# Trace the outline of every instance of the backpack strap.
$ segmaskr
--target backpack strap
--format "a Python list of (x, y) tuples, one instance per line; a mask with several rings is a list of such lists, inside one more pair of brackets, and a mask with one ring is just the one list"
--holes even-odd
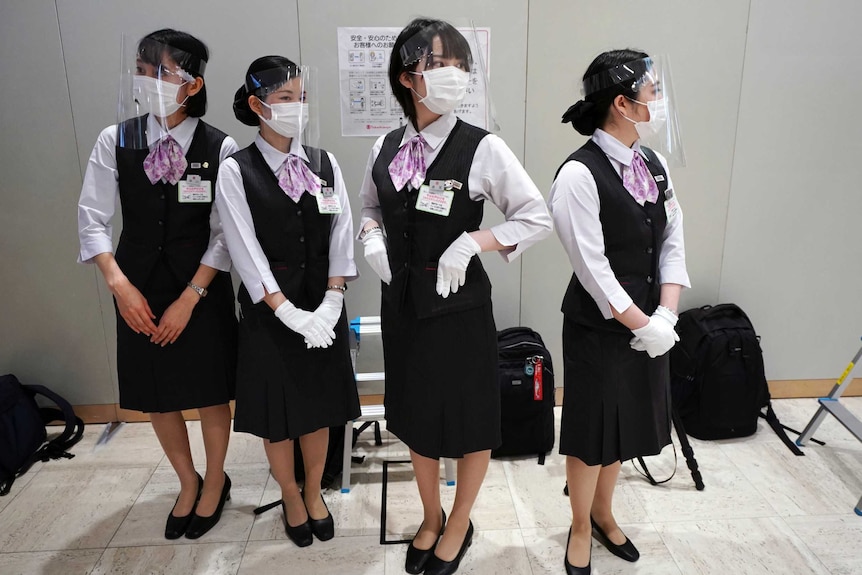
[(61, 396), (44, 386), (40, 385), (22, 384), (23, 388), (33, 396), (39, 394), (53, 401), (60, 408), (40, 408), (43, 422), (47, 424), (55, 420), (64, 420), (65, 428), (61, 434), (44, 445), (34, 456), (34, 460), (46, 461), (50, 459), (71, 458), (75, 456), (66, 451), (81, 440), (84, 429), (84, 423), (74, 412), (70, 404)]
[(788, 436), (785, 430), (785, 426), (782, 425), (774, 411), (770, 401), (767, 401), (766, 414), (759, 412), (760, 417), (764, 418), (775, 433), (794, 455), (799, 456), (803, 456), (805, 455), (793, 441)]

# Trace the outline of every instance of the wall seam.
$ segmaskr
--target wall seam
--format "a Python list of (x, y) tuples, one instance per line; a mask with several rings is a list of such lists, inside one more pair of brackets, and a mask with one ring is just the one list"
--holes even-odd
[(751, 9), (752, 3), (756, 0), (749, 0), (748, 12), (746, 24), (745, 38), (745, 42), (742, 59), (742, 67), (740, 77), (740, 83), (739, 96), (737, 106), (737, 121), (733, 139), (733, 152), (731, 162), (731, 171), (729, 183), (727, 207), (726, 206), (722, 248), (717, 286), (716, 301), (720, 301), (723, 288), (723, 282), (727, 253), (728, 230), (731, 204), (733, 196), (735, 169), (735, 162), (737, 154), (736, 148), (741, 120), (740, 115), (745, 79), (745, 65), (747, 57), (748, 42), (751, 22)]
[[(524, 261), (527, 254), (523, 254), (519, 259), (519, 281), (518, 304), (518, 325), (523, 325), (524, 285)], [(527, 99), (529, 88), (529, 80), (524, 82), (524, 124), (522, 138), (523, 160), (524, 169), (526, 170), (527, 148), (527, 138), (528, 120)], [(529, 79), (529, 57), (530, 35), (530, 0), (526, 0), (526, 13), (525, 64), (525, 78)]]
[[(68, 74), (68, 68), (66, 63), (62, 29), (59, 12), (58, 0), (54, 2), (61, 58), (69, 103), (69, 108), (73, 132), (73, 137), (76, 144), (76, 155), (78, 159), (78, 165), (80, 180), (82, 183), (84, 174), (81, 164), (80, 146), (77, 145), (78, 141), (77, 127), (75, 119)], [(117, 398), (113, 380), (110, 347), (108, 343), (108, 334), (105, 324), (106, 319), (98, 271), (95, 265), (91, 265), (98, 301), (102, 332), (102, 338), (104, 346), (108, 384), (116, 402)]]

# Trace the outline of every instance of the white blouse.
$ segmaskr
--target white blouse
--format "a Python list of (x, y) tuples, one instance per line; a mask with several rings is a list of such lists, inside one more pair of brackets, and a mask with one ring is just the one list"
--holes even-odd
[[(233, 158), (229, 158), (220, 165), (216, 188), (216, 204), (221, 216), (228, 248), (234, 264), (254, 303), (261, 301), (267, 293), (275, 293), (281, 290), (270, 270), (270, 265), (257, 238), (251, 213), (247, 200), (239, 165)], [(353, 249), (353, 224), (349, 200), (339, 165), (333, 155), (327, 152), (334, 174), (333, 188), (341, 203), (342, 212), (332, 217), (329, 251), (329, 277), (344, 277), (347, 282), (358, 278)], [(269, 145), (259, 133), (254, 141), (276, 178), (280, 175), (284, 161), (288, 155)], [(298, 139), (294, 138), (289, 151), (307, 161), (307, 156)]]
[[(616, 278), (605, 255), (604, 235), (599, 217), (600, 203), (597, 185), (592, 174), (585, 165), (577, 161), (569, 161), (563, 166), (552, 185), (548, 204), (552, 212), (557, 232), (568, 255), (576, 277), (597, 303), (605, 319), (613, 318), (611, 307), (621, 313), (632, 305), (632, 300)], [(691, 286), (685, 263), (685, 253), (683, 233), (683, 214), (681, 206), (676, 216), (666, 224), (660, 248), (658, 282)], [(631, 165), (634, 153), (643, 154), (637, 141), (631, 149), (606, 132), (598, 129), (591, 138), (608, 157), (617, 174), (621, 174), (622, 167)], [(668, 189), (674, 189), (665, 158), (657, 154), (667, 176)]]
[[(118, 172), (116, 158), (116, 139), (117, 125), (112, 125), (104, 129), (99, 136), (88, 161), (78, 206), (78, 224), (80, 248), (78, 263), (93, 263), (93, 258), (102, 253), (113, 253), (112, 228), (111, 220), (114, 215), (119, 197)], [(210, 216), (210, 237), (208, 247), (201, 260), (202, 264), (223, 271), (229, 271), (232, 262), (226, 247), (220, 218), (216, 209), (212, 209)], [(169, 132), (187, 154), (200, 119), (188, 117)], [(148, 145), (152, 146), (168, 133), (150, 114), (147, 127)], [(228, 135), (222, 142), (219, 154), (220, 163), (239, 149), (235, 141)]]
[[(514, 154), (500, 137), (490, 134), (478, 144), (468, 178), (468, 184), (471, 201), (489, 200), (505, 215), (506, 221), (489, 228), (498, 242), (508, 248), (499, 252), (507, 262), (511, 262), (532, 245), (548, 236), (552, 231), (552, 221), (543, 197)], [(375, 143), (370, 154), (363, 183), (360, 191), (361, 209), (360, 231), (370, 219), (384, 226), (377, 190), (372, 177), (372, 170), (382, 147), (385, 136), (381, 136)], [(439, 153), (456, 123), (457, 118), (453, 111), (430, 124), (420, 133), (425, 141), (424, 152), (426, 166), (430, 166)], [(412, 122), (408, 124), (399, 147), (404, 145), (417, 134)]]

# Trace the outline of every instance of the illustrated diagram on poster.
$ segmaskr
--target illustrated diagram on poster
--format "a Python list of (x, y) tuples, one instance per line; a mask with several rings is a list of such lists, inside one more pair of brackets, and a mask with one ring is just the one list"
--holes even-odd
[[(379, 136), (399, 127), (406, 122), (403, 112), (389, 86), (388, 69), (391, 51), (401, 28), (393, 27), (341, 27), (337, 30), (340, 83), (342, 136)], [(474, 59), (473, 70), (465, 99), (456, 112), (461, 119), (484, 129), (489, 129), (490, 124), (486, 84), (479, 76), (484, 69), (485, 76), (489, 75), (489, 64), (490, 28), (459, 28), (469, 43)]]

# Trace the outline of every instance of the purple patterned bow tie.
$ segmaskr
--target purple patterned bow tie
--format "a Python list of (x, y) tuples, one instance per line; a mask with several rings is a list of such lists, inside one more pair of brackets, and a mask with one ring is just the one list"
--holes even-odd
[(407, 142), (398, 152), (388, 167), (389, 173), (396, 190), (402, 190), (409, 181), (414, 189), (419, 189), (425, 179), (426, 173), (426, 165), (424, 155), (424, 146), (426, 142), (421, 135), (416, 135)]
[(657, 186), (643, 159), (639, 153), (635, 151), (631, 165), (622, 167), (622, 178), (624, 187), (628, 190), (632, 197), (642, 205), (647, 201), (655, 203), (658, 197), (659, 191)]
[(144, 160), (143, 168), (151, 183), (155, 184), (163, 178), (171, 184), (175, 185), (180, 180), (186, 169), (188, 164), (181, 146), (172, 136), (169, 135), (157, 142)]
[(321, 184), (319, 179), (310, 169), (300, 157), (291, 153), (284, 161), (281, 168), (281, 172), (278, 178), (278, 184), (282, 189), (293, 201), (298, 203), (303, 193), (307, 191), (314, 195), (318, 194), (321, 188)]

